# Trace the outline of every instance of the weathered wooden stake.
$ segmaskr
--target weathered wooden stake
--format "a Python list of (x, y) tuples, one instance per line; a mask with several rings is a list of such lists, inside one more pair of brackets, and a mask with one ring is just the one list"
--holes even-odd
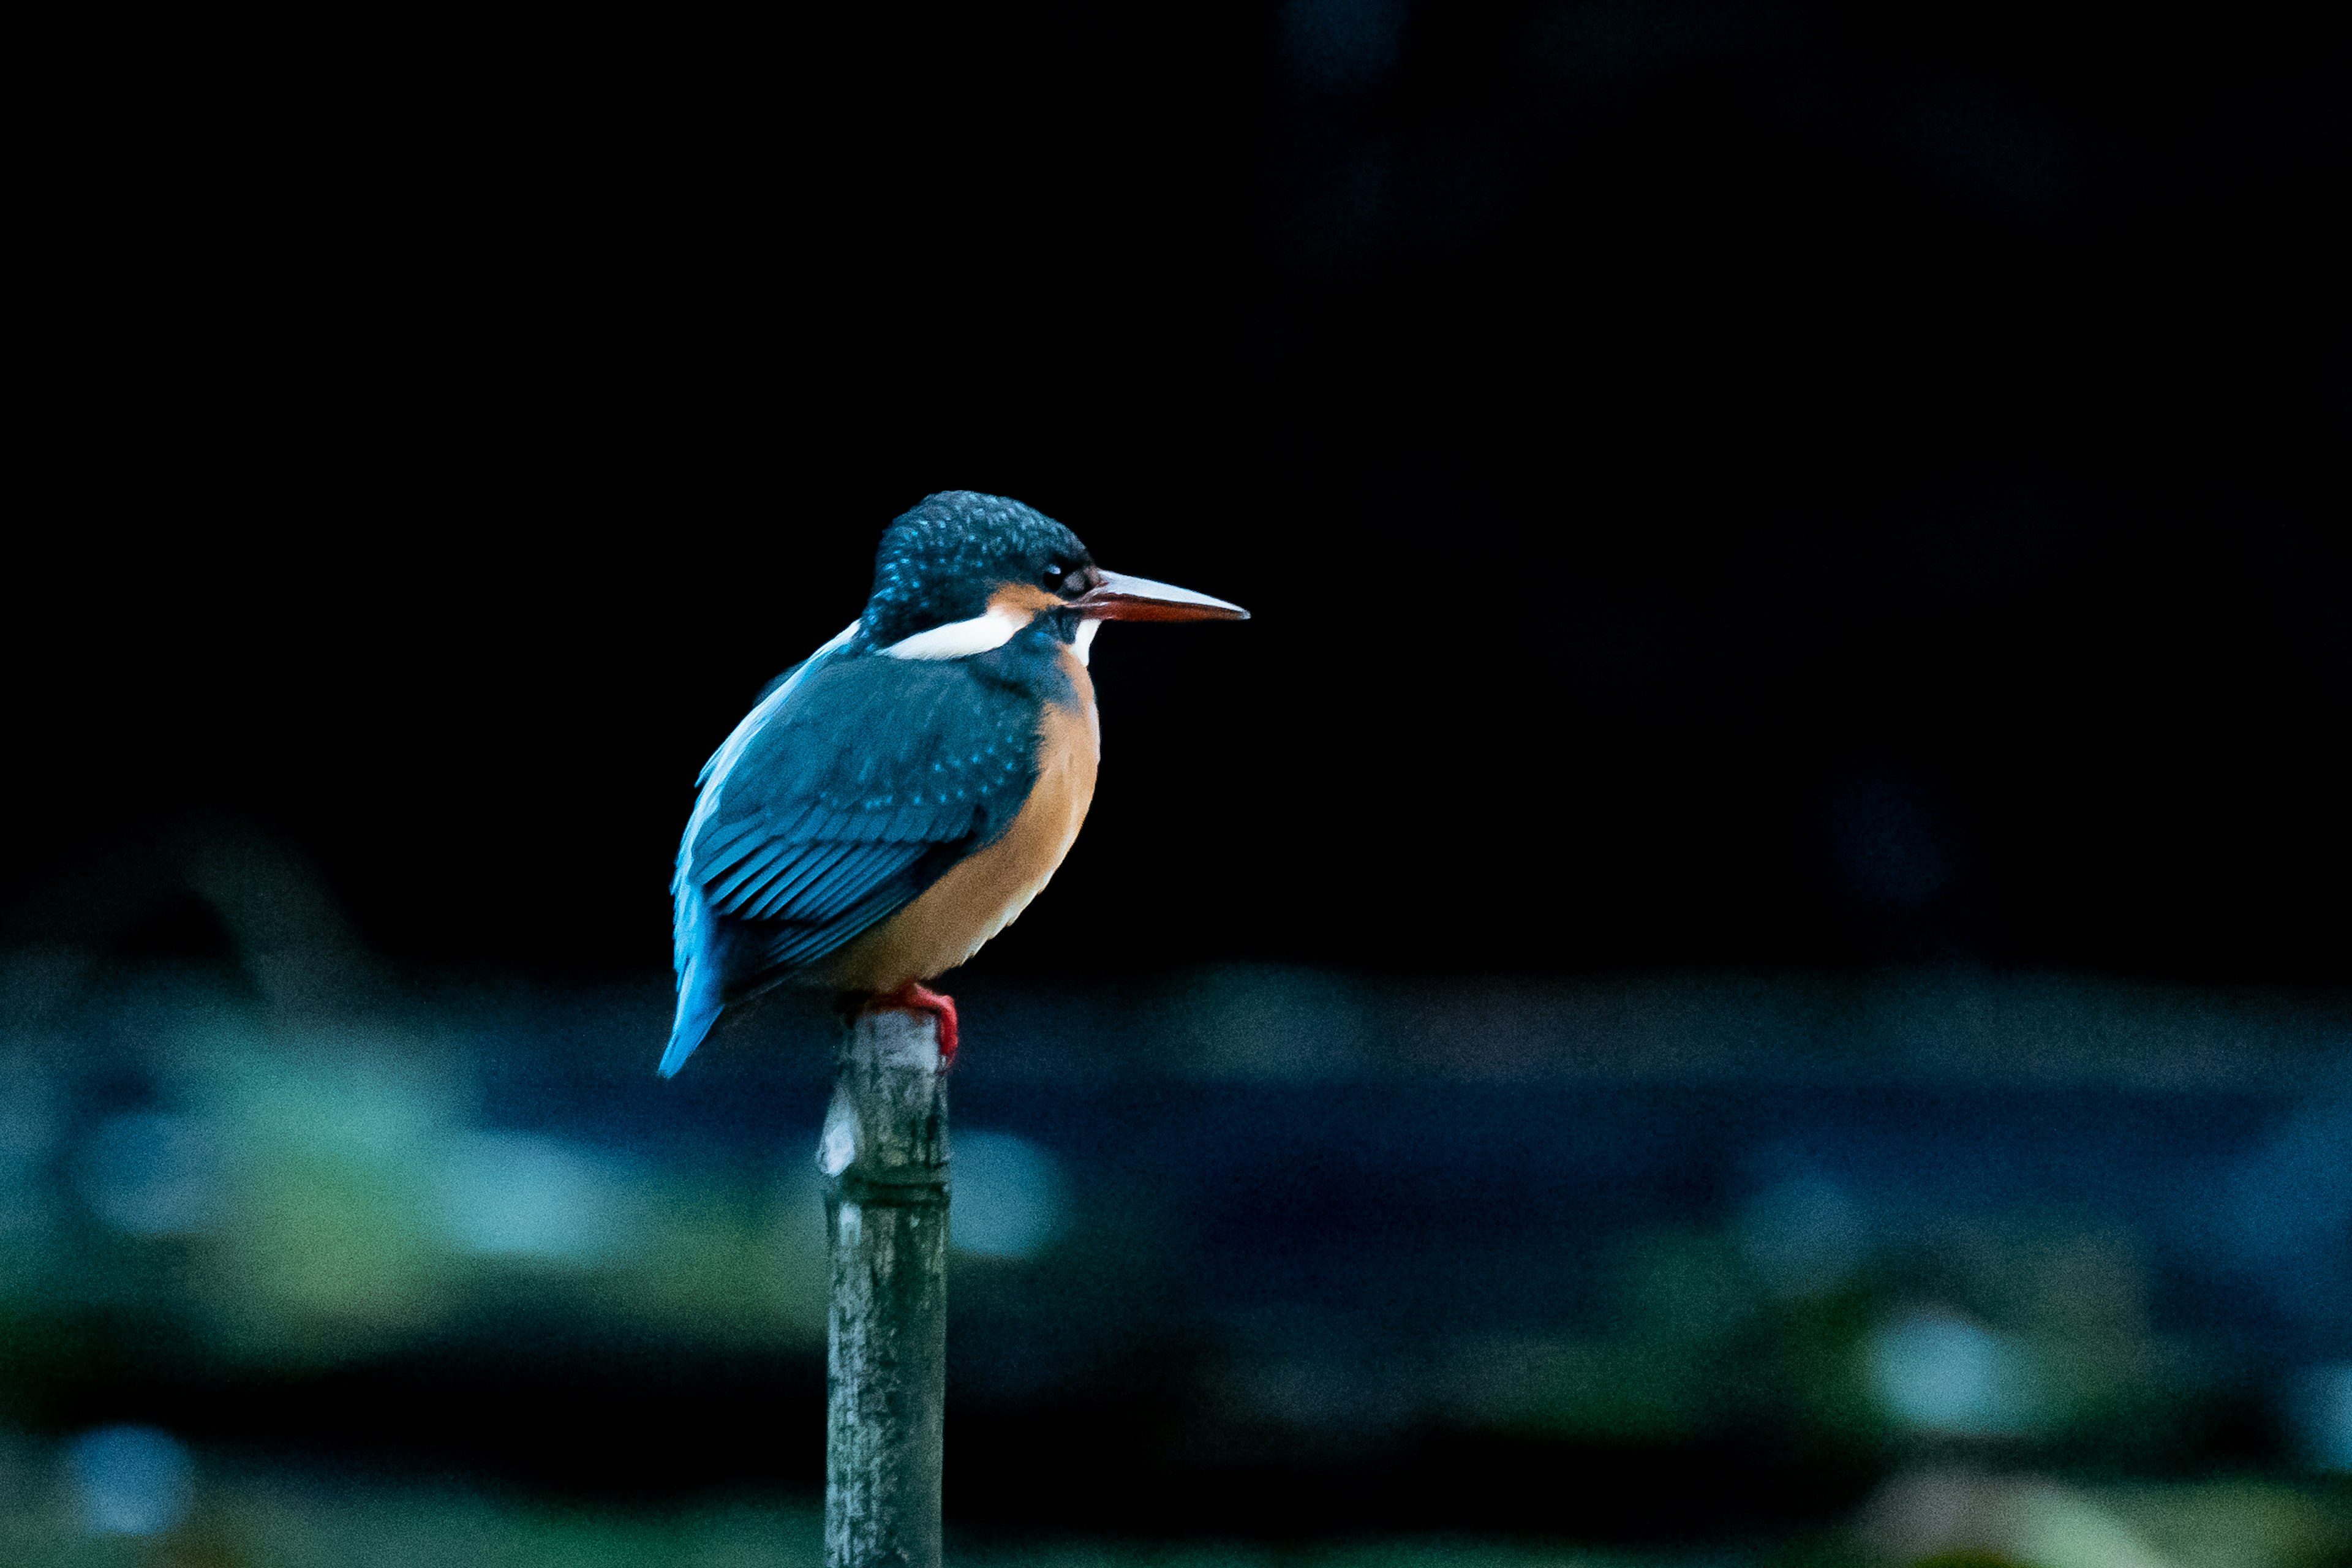
[(828, 1410), (825, 1556), (827, 1568), (936, 1568), (940, 1563), (948, 1201), (947, 1100), (932, 1016), (891, 1009), (856, 1016), (836, 1052), (835, 1089), (817, 1156), (826, 1179), (831, 1261), (828, 1325)]

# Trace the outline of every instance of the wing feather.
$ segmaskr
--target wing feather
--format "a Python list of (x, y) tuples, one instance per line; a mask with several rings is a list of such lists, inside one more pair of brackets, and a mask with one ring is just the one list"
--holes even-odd
[(719, 913), (743, 918), (766, 918), (756, 912), (759, 905), (771, 903), (780, 910), (784, 900), (793, 897), (811, 881), (826, 874), (853, 852), (855, 846), (818, 843), (778, 847), (777, 858), (768, 874), (756, 879), (753, 885), (711, 902)]
[(903, 870), (926, 852), (927, 846), (919, 845), (879, 845), (864, 847), (793, 898), (789, 910), (779, 910), (779, 914), (798, 923), (827, 922), (845, 914), (877, 891), (878, 886)]
[(751, 845), (749, 853), (735, 860), (722, 875), (714, 878), (705, 887), (704, 895), (714, 908), (731, 914), (743, 897), (748, 898), (779, 873), (790, 870), (796, 846), (782, 842), (763, 842)]

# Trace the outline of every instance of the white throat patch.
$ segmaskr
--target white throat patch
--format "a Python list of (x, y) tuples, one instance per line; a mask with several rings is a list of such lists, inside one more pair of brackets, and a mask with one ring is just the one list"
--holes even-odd
[(1092, 642), (1102, 622), (1090, 618), (1081, 621), (1076, 630), (1073, 647), (1076, 658), (1083, 667), (1090, 664), (1090, 651)]
[(940, 626), (912, 635), (879, 650), (885, 656), (905, 659), (936, 660), (967, 657), (1000, 647), (1030, 623), (1030, 614), (1002, 606), (992, 606), (982, 616)]

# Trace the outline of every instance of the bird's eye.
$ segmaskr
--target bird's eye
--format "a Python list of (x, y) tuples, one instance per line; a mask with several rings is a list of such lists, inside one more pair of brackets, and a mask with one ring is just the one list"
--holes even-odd
[(1068, 574), (1068, 568), (1059, 563), (1048, 564), (1042, 576), (1043, 585), (1050, 591), (1059, 592)]

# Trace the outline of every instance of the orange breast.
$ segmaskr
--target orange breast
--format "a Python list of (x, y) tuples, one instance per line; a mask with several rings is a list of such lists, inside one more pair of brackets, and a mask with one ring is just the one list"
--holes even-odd
[(1099, 759), (1098, 721), (1088, 672), (1070, 655), (1062, 659), (1076, 692), (1076, 708), (1047, 704), (1040, 724), (1039, 772), (1035, 784), (1010, 826), (994, 843), (960, 862), (905, 909), (845, 947), (828, 971), (828, 979), (838, 990), (887, 994), (914, 980), (927, 981), (963, 963), (1018, 916), (1048, 882), (1075, 841), (1091, 803)]

